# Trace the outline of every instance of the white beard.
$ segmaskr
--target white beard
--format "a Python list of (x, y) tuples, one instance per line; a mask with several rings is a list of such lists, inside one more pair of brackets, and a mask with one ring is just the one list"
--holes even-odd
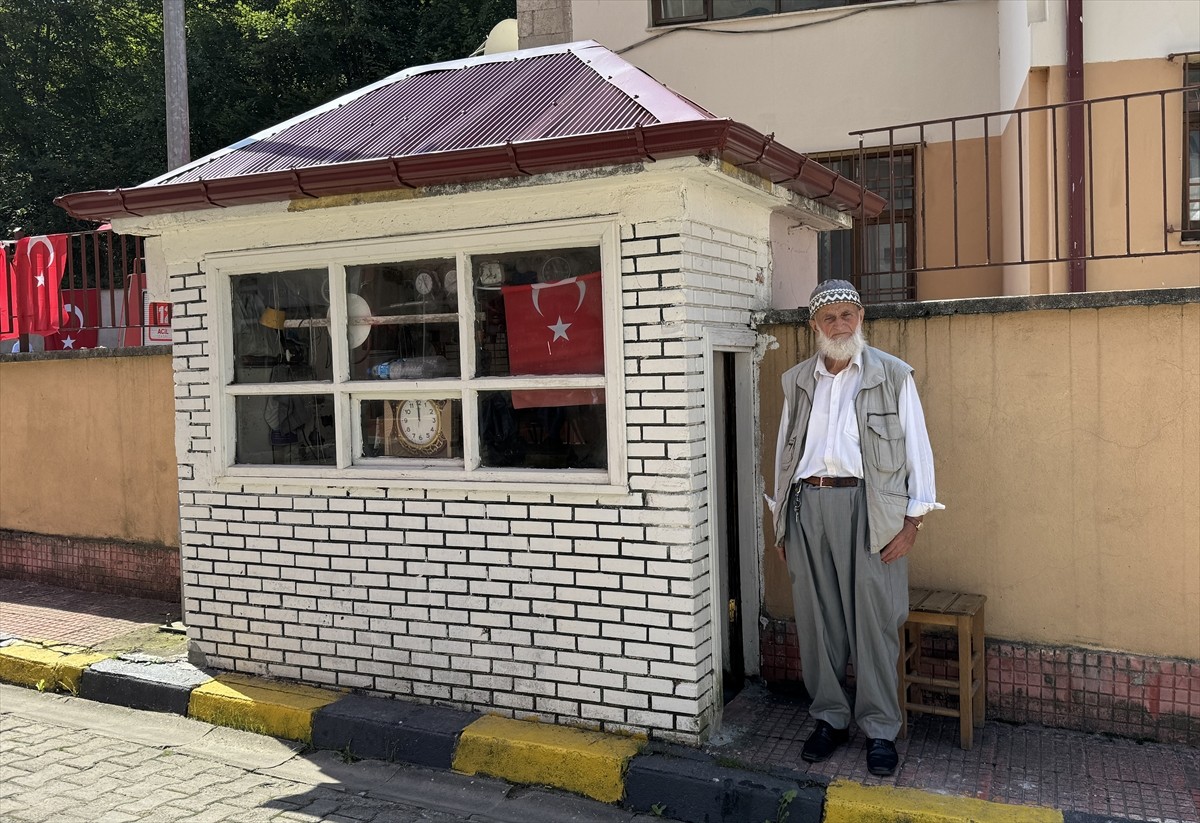
[(816, 329), (817, 343), (819, 352), (828, 359), (836, 362), (852, 360), (861, 353), (867, 344), (861, 325), (852, 336), (843, 340), (835, 340), (826, 336), (820, 329)]

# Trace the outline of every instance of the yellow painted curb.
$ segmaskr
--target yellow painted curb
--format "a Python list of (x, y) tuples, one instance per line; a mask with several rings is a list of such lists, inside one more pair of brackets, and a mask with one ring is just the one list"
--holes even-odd
[(560, 788), (606, 802), (617, 802), (624, 794), (624, 775), (629, 760), (641, 750), (645, 741), (545, 724), (487, 716), (471, 724), (462, 732), (453, 761), (454, 770), (467, 774), (485, 774), (518, 783), (543, 785)]
[(24, 643), (0, 648), (0, 681), (42, 690), (78, 692), (82, 671), (92, 664), (110, 655), (80, 651), (81, 647), (73, 646), (61, 646), (48, 648), (43, 645)]
[(309, 743), (312, 737), (312, 716), (313, 712), (339, 699), (341, 692), (294, 684), (279, 683), (241, 675), (226, 674), (195, 688), (190, 694), (188, 716), (214, 724)]
[(91, 665), (101, 660), (108, 659), (111, 655), (93, 652), (64, 653), (56, 663), (54, 677), (56, 686), (66, 690), (74, 694), (78, 693), (83, 672)]
[(1061, 811), (1039, 807), (1017, 806), (966, 798), (943, 796), (912, 789), (884, 787), (869, 787), (841, 780), (830, 784), (826, 795), (824, 823), (1063, 823)]
[(11, 645), (0, 649), (0, 680), (11, 684), (34, 688), (53, 689), (55, 666), (62, 654), (37, 645)]

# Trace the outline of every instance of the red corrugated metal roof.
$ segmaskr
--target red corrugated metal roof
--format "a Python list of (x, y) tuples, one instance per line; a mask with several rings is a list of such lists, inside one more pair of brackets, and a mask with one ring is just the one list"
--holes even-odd
[(324, 195), (493, 178), (691, 154), (714, 153), (811, 197), (821, 197), (840, 210), (865, 208), (869, 216), (881, 210), (884, 200), (746, 127), (717, 118), (596, 43), (588, 41), (407, 69), (134, 188), (68, 194), (55, 201), (77, 217), (95, 219)]

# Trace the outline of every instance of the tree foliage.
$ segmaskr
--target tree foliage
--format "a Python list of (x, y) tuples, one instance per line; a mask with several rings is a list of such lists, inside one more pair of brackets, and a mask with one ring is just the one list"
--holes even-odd
[[(0, 235), (19, 225), (32, 233), (78, 229), (80, 225), (51, 203), (54, 197), (68, 192), (135, 185), (166, 171), (164, 80), (161, 0), (0, 0)], [(515, 15), (515, 0), (186, 0), (192, 157), (201, 156), (406, 67), (466, 57), (481, 43), (496, 22)]]

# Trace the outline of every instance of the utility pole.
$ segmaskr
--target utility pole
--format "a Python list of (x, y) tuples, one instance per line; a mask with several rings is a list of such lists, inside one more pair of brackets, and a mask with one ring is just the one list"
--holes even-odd
[(190, 162), (190, 128), (188, 96), (184, 0), (163, 0), (163, 21), (167, 147), (167, 166), (169, 171)]

